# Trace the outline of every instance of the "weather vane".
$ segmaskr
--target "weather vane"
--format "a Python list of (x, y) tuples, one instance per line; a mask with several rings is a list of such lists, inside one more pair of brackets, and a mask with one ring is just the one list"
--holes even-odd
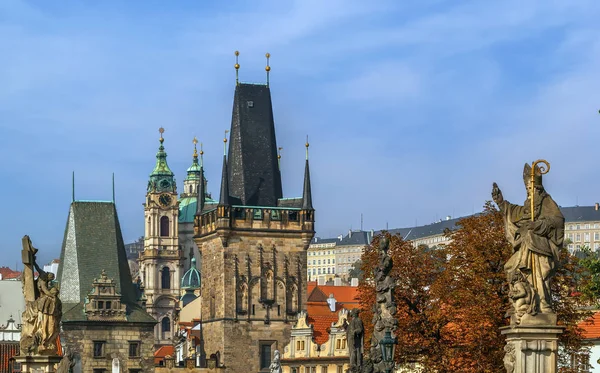
[(265, 58), (266, 56), (266, 66), (265, 68), (267, 76), (267, 88), (269, 85), (269, 73), (271, 69), (269, 64), (270, 54), (271, 53), (266, 53)]

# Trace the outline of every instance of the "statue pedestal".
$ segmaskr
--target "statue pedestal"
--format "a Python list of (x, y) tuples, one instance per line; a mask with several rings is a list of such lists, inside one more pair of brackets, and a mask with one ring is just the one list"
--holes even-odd
[(21, 364), (21, 373), (54, 373), (56, 370), (56, 365), (62, 360), (62, 356), (15, 356), (14, 361)]
[(563, 333), (564, 327), (555, 325), (514, 325), (501, 328), (501, 334), (506, 335), (507, 339), (507, 344), (504, 349), (506, 353), (504, 359), (504, 363), (508, 373), (557, 373), (558, 336)]

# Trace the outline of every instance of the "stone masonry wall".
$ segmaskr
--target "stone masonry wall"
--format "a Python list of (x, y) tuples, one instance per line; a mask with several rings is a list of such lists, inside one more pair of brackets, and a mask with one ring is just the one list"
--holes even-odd
[[(207, 358), (218, 351), (227, 372), (239, 373), (260, 372), (260, 344), (271, 340), (271, 355), (276, 348), (282, 352), (285, 345), (289, 342), (291, 329), (295, 316), (287, 315), (285, 301), (285, 289), (276, 288), (274, 294), (277, 301), (272, 305), (269, 321), (265, 322), (266, 311), (256, 295), (250, 299), (256, 311), (253, 316), (250, 311), (246, 314), (238, 314), (236, 307), (236, 255), (238, 273), (248, 277), (248, 256), (250, 260), (250, 277), (254, 278), (261, 275), (261, 265), (259, 245), (263, 247), (262, 261), (263, 267), (269, 264), (273, 271), (276, 279), (285, 280), (285, 258), (288, 258), (288, 273), (299, 281), (295, 310), (305, 309), (306, 297), (306, 247), (300, 233), (278, 233), (254, 231), (246, 232), (233, 231), (227, 240), (228, 244), (224, 249), (220, 238), (215, 234), (196, 239), (202, 253), (202, 312), (204, 347)], [(251, 286), (250, 294), (256, 286), (260, 287), (260, 281)], [(276, 250), (274, 257), (273, 246)], [(278, 316), (278, 305), (280, 312)]]
[[(69, 324), (64, 323), (60, 336), (62, 345), (77, 354), (81, 357), (82, 372), (91, 372), (95, 369), (105, 369), (109, 373), (112, 368), (112, 358), (118, 358), (122, 372), (127, 372), (131, 369), (139, 369), (143, 372), (150, 372), (154, 371), (153, 351), (154, 329), (152, 325), (142, 325), (118, 323), (95, 323), (95, 325)], [(140, 357), (130, 358), (129, 353), (129, 341), (140, 341)], [(105, 341), (104, 357), (94, 357), (94, 341)]]

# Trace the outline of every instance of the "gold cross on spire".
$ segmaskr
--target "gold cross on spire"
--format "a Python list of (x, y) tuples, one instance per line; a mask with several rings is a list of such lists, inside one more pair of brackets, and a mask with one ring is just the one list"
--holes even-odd
[(164, 142), (163, 134), (165, 131), (163, 127), (160, 127), (159, 129), (160, 137), (159, 141), (160, 141), (162, 145), (163, 140)]
[(197, 158), (198, 156), (196, 145), (198, 142), (197, 138), (195, 136), (193, 140), (194, 148), (194, 152), (193, 154), (194, 158)]

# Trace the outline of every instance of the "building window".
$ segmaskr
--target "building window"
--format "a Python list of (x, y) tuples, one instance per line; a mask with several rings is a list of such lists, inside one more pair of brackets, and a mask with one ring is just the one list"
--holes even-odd
[(590, 228), (590, 224), (585, 224), (585, 229), (589, 229)]
[(330, 274), (330, 268), (327, 268), (327, 274)]
[(337, 373), (343, 373), (343, 367), (344, 366), (341, 365), (337, 366)]
[(321, 368), (321, 373), (327, 373), (327, 370), (328, 366), (326, 365), (322, 365)]
[(162, 330), (164, 332), (170, 332), (171, 325), (170, 324), (170, 320), (168, 317), (164, 317), (161, 322)]
[(585, 242), (589, 242), (590, 240), (590, 233), (584, 233), (584, 238)]
[(93, 344), (94, 349), (93, 352), (93, 356), (96, 358), (104, 357), (105, 355), (105, 341), (94, 341)]
[(163, 267), (163, 268), (161, 271), (161, 283), (162, 289), (170, 289), (170, 269), (167, 267)]
[(327, 264), (331, 264), (331, 260), (329, 259), (327, 259)]
[(296, 350), (299, 351), (304, 351), (305, 347), (305, 341), (301, 340), (303, 341), (298, 340), (300, 341), (296, 341)]
[(260, 369), (263, 370), (268, 370), (270, 366), (271, 362), (272, 354), (273, 341), (260, 341), (259, 344), (260, 350), (259, 348), (260, 354)]
[(292, 367), (291, 369), (291, 373), (299, 373), (298, 370), (298, 368), (296, 367)]
[(577, 224), (576, 227), (577, 230), (581, 229), (580, 228), (580, 224)]
[(160, 219), (160, 236), (163, 237), (168, 237), (169, 235), (169, 218), (166, 216), (162, 216)]
[(140, 342), (138, 341), (131, 341), (133, 342), (129, 342), (129, 357), (131, 358), (140, 357)]
[(335, 264), (335, 259), (332, 259), (332, 264)]
[(577, 233), (575, 237), (576, 237), (576, 242), (580, 242), (581, 240), (581, 234), (579, 233)]
[(332, 267), (331, 270), (332, 270), (332, 274), (335, 274), (335, 267)]
[(321, 268), (318, 268), (318, 274), (321, 274)]
[(111, 301), (106, 301), (106, 309), (108, 310), (112, 309), (112, 305)]
[(318, 263), (320, 266), (321, 264), (321, 260), (319, 258)]
[(594, 235), (594, 240), (596, 241), (600, 240), (600, 234), (599, 232), (595, 232)]

